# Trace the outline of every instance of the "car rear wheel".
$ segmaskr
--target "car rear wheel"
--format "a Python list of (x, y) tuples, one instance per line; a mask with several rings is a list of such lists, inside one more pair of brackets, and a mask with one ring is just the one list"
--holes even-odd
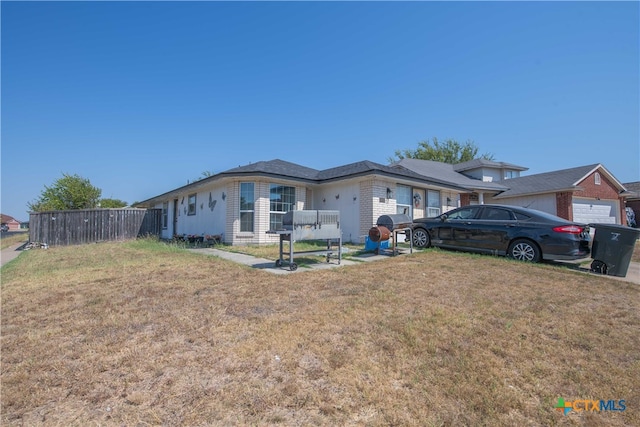
[(420, 248), (425, 248), (430, 246), (430, 237), (428, 233), (425, 229), (419, 228), (413, 229), (413, 246)]
[(528, 240), (523, 239), (519, 239), (511, 243), (508, 250), (508, 255), (513, 258), (518, 260), (535, 263), (539, 262), (541, 258), (541, 254), (539, 248), (535, 244)]

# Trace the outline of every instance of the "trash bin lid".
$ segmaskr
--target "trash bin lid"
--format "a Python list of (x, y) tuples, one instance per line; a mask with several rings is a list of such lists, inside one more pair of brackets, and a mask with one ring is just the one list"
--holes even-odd
[(619, 225), (619, 224), (595, 223), (591, 223), (587, 225), (591, 228), (601, 229), (605, 231), (609, 230), (614, 232), (634, 234), (640, 236), (640, 229), (633, 228), (628, 226)]

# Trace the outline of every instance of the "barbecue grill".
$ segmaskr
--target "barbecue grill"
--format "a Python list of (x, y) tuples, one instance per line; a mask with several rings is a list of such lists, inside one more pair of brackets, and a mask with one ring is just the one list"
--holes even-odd
[(268, 234), (274, 234), (279, 235), (279, 259), (275, 262), (276, 267), (280, 267), (284, 264), (283, 253), (283, 241), (289, 241), (289, 267), (291, 271), (295, 271), (298, 266), (293, 260), (294, 250), (294, 242), (306, 240), (327, 240), (327, 250), (319, 252), (326, 255), (326, 261), (329, 262), (334, 253), (332, 246), (333, 242), (337, 240), (338, 246), (337, 257), (339, 265), (341, 261), (342, 240), (341, 239), (342, 235), (340, 227), (340, 212), (331, 210), (297, 210), (285, 213), (283, 220), (283, 224), (282, 229), (272, 230), (267, 231)]
[(393, 238), (393, 245), (390, 249), (391, 254), (395, 255), (399, 253), (397, 248), (398, 238), (398, 234), (407, 235), (410, 243), (410, 252), (412, 253), (413, 249), (412, 234), (412, 220), (408, 215), (402, 214), (393, 214), (389, 215), (383, 215), (379, 217), (375, 225), (369, 231), (369, 238), (374, 242), (378, 243), (377, 253), (381, 253), (380, 242)]

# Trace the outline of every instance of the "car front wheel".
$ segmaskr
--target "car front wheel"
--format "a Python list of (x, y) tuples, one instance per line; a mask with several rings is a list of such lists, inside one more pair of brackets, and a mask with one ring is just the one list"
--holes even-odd
[(430, 246), (430, 237), (428, 233), (425, 229), (419, 228), (413, 229), (413, 246), (420, 248), (425, 248)]
[(530, 241), (523, 239), (513, 241), (510, 245), (508, 251), (509, 256), (513, 258), (518, 260), (536, 263), (540, 261), (541, 257), (540, 251), (536, 245)]

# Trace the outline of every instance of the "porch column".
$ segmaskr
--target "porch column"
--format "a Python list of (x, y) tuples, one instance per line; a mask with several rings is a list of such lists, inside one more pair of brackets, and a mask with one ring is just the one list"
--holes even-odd
[(480, 192), (478, 194), (478, 203), (482, 205), (483, 203), (484, 205), (484, 193)]

